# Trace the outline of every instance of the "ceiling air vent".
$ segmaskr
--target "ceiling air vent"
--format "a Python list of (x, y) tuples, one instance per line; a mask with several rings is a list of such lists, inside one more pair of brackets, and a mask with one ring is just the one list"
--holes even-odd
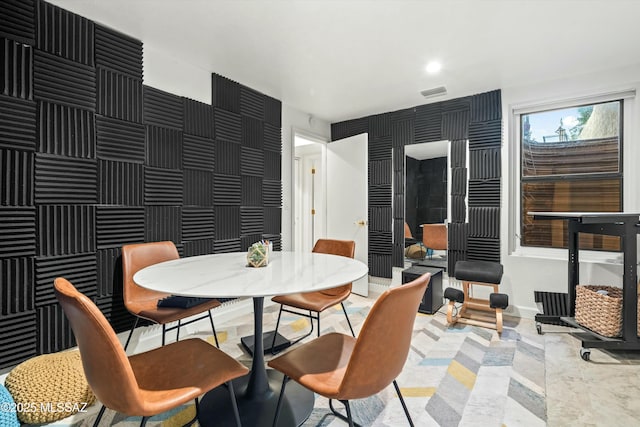
[(427, 98), (444, 95), (447, 93), (446, 87), (442, 86), (434, 88), (425, 90), (424, 90), (419, 93), (421, 93), (423, 97)]

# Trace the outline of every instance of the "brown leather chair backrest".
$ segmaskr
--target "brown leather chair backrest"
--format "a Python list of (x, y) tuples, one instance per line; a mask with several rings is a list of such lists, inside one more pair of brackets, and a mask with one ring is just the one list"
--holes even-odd
[[(179, 258), (179, 254), (174, 243), (170, 241), (163, 241), (161, 242), (155, 242), (126, 245), (122, 247), (123, 288), (124, 305), (128, 308), (135, 304), (136, 300), (141, 300), (153, 298), (158, 299), (160, 293), (150, 290), (141, 287), (136, 284), (133, 279), (134, 274), (143, 268), (162, 262)], [(135, 313), (136, 310), (129, 310)]]
[[(351, 258), (354, 258), (355, 252), (355, 242), (351, 240), (323, 239), (318, 239), (311, 252), (338, 255)], [(320, 292), (326, 295), (334, 296), (341, 295), (350, 291), (351, 293), (352, 283), (348, 283), (334, 288), (324, 290)]]
[(406, 361), (410, 347), (414, 322), (417, 314), (417, 310), (429, 283), (431, 277), (430, 273), (426, 273), (407, 284), (387, 290), (380, 296), (371, 309), (358, 336), (353, 352), (347, 366), (339, 394), (342, 399), (355, 399), (367, 397), (377, 393), (389, 385), (400, 374)]
[(408, 222), (404, 222), (404, 237), (412, 239), (413, 238), (412, 233), (408, 224), (406, 223)]
[(448, 248), (447, 241), (447, 228), (445, 224), (422, 224), (423, 241), (423, 245), (428, 248), (436, 250), (445, 250)]
[(138, 385), (127, 356), (113, 329), (102, 313), (90, 299), (78, 291), (70, 282), (63, 278), (56, 278), (54, 282), (55, 294), (65, 313), (73, 330), (79, 348), (84, 371), (89, 385), (97, 397), (104, 405), (121, 413), (135, 413), (144, 403), (140, 395)]

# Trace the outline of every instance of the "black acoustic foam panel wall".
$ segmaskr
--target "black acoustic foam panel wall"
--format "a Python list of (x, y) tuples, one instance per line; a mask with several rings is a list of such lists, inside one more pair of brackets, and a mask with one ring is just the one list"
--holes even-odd
[[(501, 173), (500, 149), (502, 136), (501, 121), (501, 93), (496, 91), (420, 106), (409, 109), (350, 120), (332, 124), (332, 141), (367, 132), (369, 136), (370, 181), (369, 186), (369, 264), (370, 274), (391, 278), (392, 266), (403, 266), (402, 246), (404, 215), (404, 185), (394, 183), (404, 180), (404, 146), (409, 144), (450, 140), (452, 148), (451, 156), (452, 178), (452, 211), (448, 215), (450, 221), (449, 230), (448, 268), (450, 276), (454, 274), (455, 261), (467, 259), (482, 259), (500, 262), (499, 222)], [(393, 212), (393, 234), (390, 239), (387, 229), (380, 225), (389, 220), (384, 215), (387, 210)], [(383, 185), (385, 172), (394, 177), (393, 195), (390, 187)], [(391, 155), (394, 159), (392, 172), (388, 172), (383, 162), (389, 160)], [(469, 150), (469, 171), (467, 167), (467, 146)], [(392, 256), (387, 255), (390, 247), (393, 252)], [(465, 223), (468, 209), (469, 223)], [(465, 201), (466, 196), (470, 202), (468, 207)]]
[(281, 248), (281, 102), (214, 73), (211, 105), (142, 85), (142, 43), (136, 39), (42, 1), (0, 0), (0, 168), (0, 331), (0, 368), (8, 367), (36, 354), (57, 351), (74, 345), (73, 334), (55, 298), (52, 285), (53, 278), (64, 275), (95, 302), (118, 332), (130, 328), (134, 319), (123, 306), (121, 248), (123, 244), (146, 241), (173, 240), (182, 256), (239, 251), (263, 237), (273, 241), (277, 250)]

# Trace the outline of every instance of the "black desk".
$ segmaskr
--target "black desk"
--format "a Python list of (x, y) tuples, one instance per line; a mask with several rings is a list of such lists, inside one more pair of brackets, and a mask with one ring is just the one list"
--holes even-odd
[(595, 348), (626, 350), (640, 350), (637, 327), (637, 306), (638, 302), (637, 287), (637, 235), (640, 231), (639, 223), (640, 213), (592, 213), (570, 212), (529, 212), (535, 219), (546, 220), (568, 220), (568, 248), (569, 252), (568, 273), (569, 317), (563, 317), (559, 319), (572, 326), (582, 328), (574, 319), (575, 314), (576, 286), (579, 282), (579, 232), (586, 233), (617, 236), (621, 237), (623, 256), (623, 316), (622, 335), (621, 339), (603, 337), (588, 330), (586, 334), (576, 334), (582, 341), (583, 348), (581, 352), (583, 359), (589, 360), (589, 352), (584, 349)]

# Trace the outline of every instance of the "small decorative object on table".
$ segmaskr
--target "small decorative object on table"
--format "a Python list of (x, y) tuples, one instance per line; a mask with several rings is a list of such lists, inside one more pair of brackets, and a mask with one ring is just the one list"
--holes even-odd
[(265, 241), (261, 241), (255, 243), (250, 246), (248, 250), (247, 257), (248, 266), (253, 267), (263, 267), (267, 266), (268, 262), (269, 250), (269, 242)]

